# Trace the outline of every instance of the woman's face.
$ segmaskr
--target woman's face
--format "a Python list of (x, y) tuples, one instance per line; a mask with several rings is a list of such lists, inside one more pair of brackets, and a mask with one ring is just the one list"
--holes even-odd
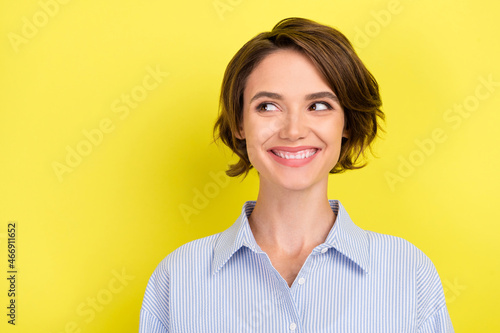
[(336, 164), (339, 158), (342, 136), (348, 136), (344, 129), (344, 112), (335, 95), (314, 65), (307, 57), (296, 51), (290, 50), (279, 50), (265, 57), (248, 77), (244, 93), (243, 121), (239, 138), (246, 139), (249, 160), (259, 173), (261, 181), (269, 182), (289, 189), (298, 190), (305, 189), (321, 182), (327, 183), (329, 172)]

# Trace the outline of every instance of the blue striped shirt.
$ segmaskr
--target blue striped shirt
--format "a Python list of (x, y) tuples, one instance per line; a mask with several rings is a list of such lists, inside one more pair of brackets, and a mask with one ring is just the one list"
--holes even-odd
[(240, 216), (232, 226), (223, 232), (187, 243), (168, 255), (158, 266), (150, 278), (146, 290), (140, 315), (140, 332), (266, 332), (314, 333), (325, 332), (384, 332), (454, 332), (447, 309), (440, 279), (432, 261), (415, 246), (401, 238), (363, 230), (354, 224), (339, 200), (329, 200), (331, 208), (338, 216), (324, 243), (317, 246), (308, 256), (291, 287), (287, 283), (273, 266), (267, 254), (260, 249), (253, 236), (248, 219), (257, 201), (247, 201), (244, 205)]

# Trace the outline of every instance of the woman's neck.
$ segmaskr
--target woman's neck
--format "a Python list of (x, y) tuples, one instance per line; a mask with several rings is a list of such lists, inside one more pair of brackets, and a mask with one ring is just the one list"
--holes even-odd
[(336, 217), (330, 206), (327, 195), (327, 178), (324, 182), (315, 184), (308, 189), (300, 190), (291, 190), (269, 184), (261, 181), (256, 205), (249, 219), (249, 223), (257, 243), (265, 252), (271, 251), (280, 252), (293, 256), (305, 252), (309, 253), (315, 247), (324, 241), (333, 225)]

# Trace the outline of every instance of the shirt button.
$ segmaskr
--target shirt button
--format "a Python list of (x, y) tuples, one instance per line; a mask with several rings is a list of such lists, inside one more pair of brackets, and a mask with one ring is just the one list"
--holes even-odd
[(328, 248), (323, 248), (321, 251), (321, 253), (326, 253), (328, 250)]
[(294, 331), (297, 327), (296, 323), (294, 323), (292, 322), (289, 327), (291, 331)]
[(303, 285), (305, 282), (305, 278), (301, 278), (298, 280), (298, 284), (300, 285)]

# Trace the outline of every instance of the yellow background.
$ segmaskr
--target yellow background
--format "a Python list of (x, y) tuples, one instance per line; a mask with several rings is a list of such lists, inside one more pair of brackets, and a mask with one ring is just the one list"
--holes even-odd
[[(158, 263), (175, 248), (191, 240), (222, 231), (235, 221), (245, 200), (255, 200), (259, 184), (255, 170), (246, 180), (220, 178), (218, 185), (210, 174), (220, 175), (234, 158), (227, 149), (210, 143), (222, 74), (229, 60), (244, 43), (258, 33), (270, 30), (280, 19), (292, 16), (306, 17), (336, 27), (348, 36), (382, 88), (387, 134), (375, 144), (376, 155), (365, 169), (330, 176), (329, 198), (341, 200), (355, 222), (364, 229), (400, 236), (414, 243), (432, 259), (442, 279), (451, 318), (457, 332), (498, 332), (499, 266), (499, 168), (500, 46), (498, 41), (500, 5), (495, 1), (448, 0), (320, 1), (209, 0), (183, 1), (86, 1), (24, 0), (0, 4), (0, 94), (0, 299), (2, 332), (136, 332), (146, 282)], [(17, 220), (17, 326), (7, 325), (7, 222)], [(78, 149), (88, 154), (58, 177), (53, 163), (66, 164), (68, 149)], [(84, 132), (101, 127), (108, 130), (90, 146)], [(188, 207), (197, 213), (182, 216), (181, 209)], [(135, 93), (129, 106), (122, 100)], [(155, 81), (149, 71), (160, 72)]]

